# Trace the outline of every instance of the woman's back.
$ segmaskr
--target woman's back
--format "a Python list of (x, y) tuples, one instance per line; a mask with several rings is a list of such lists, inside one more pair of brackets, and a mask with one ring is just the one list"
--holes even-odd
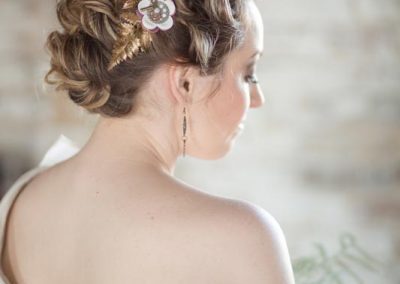
[[(193, 276), (197, 273), (200, 255), (196, 255), (196, 244), (208, 237), (201, 229), (212, 220), (203, 214), (211, 214), (216, 210), (210, 210), (217, 200), (203, 193), (189, 189), (168, 178), (151, 177), (152, 173), (134, 173), (128, 178), (120, 178), (117, 184), (111, 184), (105, 180), (82, 179), (76, 171), (70, 171), (74, 166), (72, 161), (67, 161), (45, 171), (36, 177), (22, 190), (9, 214), (9, 222), (7, 227), (5, 253), (5, 267), (10, 267), (17, 283), (106, 283), (179, 283), (181, 277)], [(204, 252), (204, 246), (199, 252)]]
[[(270, 222), (258, 214), (249, 203), (209, 195), (168, 177), (154, 176), (154, 172), (139, 170), (128, 177), (118, 179), (111, 183), (109, 179), (99, 179), (85, 171), (77, 170), (78, 166), (70, 159), (46, 170), (31, 180), (18, 196), (9, 214), (4, 251), (3, 267), (8, 278), (14, 283), (192, 283), (249, 283), (240, 278), (247, 273), (243, 264), (252, 264), (255, 250), (263, 249), (257, 242), (264, 241), (253, 233), (259, 232), (261, 219)], [(262, 261), (259, 268), (255, 263), (253, 268), (261, 274), (268, 273), (272, 276), (268, 262)], [(275, 258), (272, 249), (269, 258)], [(238, 267), (244, 271), (238, 274)]]

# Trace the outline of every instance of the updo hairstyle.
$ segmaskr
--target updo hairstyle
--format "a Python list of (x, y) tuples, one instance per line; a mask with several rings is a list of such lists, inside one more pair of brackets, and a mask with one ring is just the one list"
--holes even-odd
[(118, 25), (120, 24), (120, 13), (125, 1), (117, 0), (57, 0), (57, 17), (63, 31), (53, 31), (47, 36), (46, 47), (50, 55), (50, 68), (45, 77), (45, 82), (52, 85), (56, 85), (56, 90), (66, 91), (70, 99), (90, 112), (113, 117), (121, 117), (129, 113), (136, 107), (135, 98), (140, 89), (149, 79), (153, 71), (162, 64), (169, 63), (198, 67), (202, 75), (213, 75), (222, 71), (224, 60), (229, 53), (243, 42), (244, 34), (244, 0), (175, 0), (176, 10), (173, 27), (165, 32), (161, 30), (155, 33), (151, 33), (152, 42), (149, 50), (124, 61), (108, 72), (107, 68), (112, 54), (113, 45), (117, 38)]

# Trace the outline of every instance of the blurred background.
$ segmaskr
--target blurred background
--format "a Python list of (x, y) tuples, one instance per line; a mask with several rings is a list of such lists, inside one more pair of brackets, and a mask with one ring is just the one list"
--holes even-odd
[[(188, 157), (179, 160), (175, 173), (177, 177), (212, 194), (249, 201), (260, 205), (277, 219), (285, 234), (291, 256), (296, 266), (298, 283), (316, 283), (318, 269), (337, 277), (332, 282), (327, 278), (320, 283), (400, 283), (400, 0), (296, 0), (256, 0), (264, 20), (264, 55), (258, 65), (258, 75), (266, 100), (264, 107), (249, 111), (246, 127), (230, 152), (223, 160), (205, 161)], [(49, 66), (49, 59), (44, 49), (44, 44), (47, 34), (58, 26), (56, 21), (55, 0), (0, 0), (0, 191), (2, 196), (21, 174), (37, 164), (61, 133), (82, 146), (88, 138), (97, 118), (74, 106), (63, 93), (56, 93), (43, 84), (43, 77)], [(361, 248), (380, 262), (380, 268), (374, 273), (368, 263), (362, 260), (369, 257), (353, 247), (347, 251), (349, 240), (341, 242), (340, 238), (345, 232), (353, 235)]]

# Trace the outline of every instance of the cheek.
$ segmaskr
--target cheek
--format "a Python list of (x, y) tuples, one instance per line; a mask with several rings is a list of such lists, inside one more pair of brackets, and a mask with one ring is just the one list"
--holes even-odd
[(246, 90), (245, 85), (241, 83), (239, 79), (232, 80), (222, 84), (220, 91), (214, 96), (210, 102), (210, 106), (215, 116), (215, 121), (218, 121), (222, 132), (231, 131), (235, 129), (243, 118), (249, 106), (249, 99), (248, 90)]

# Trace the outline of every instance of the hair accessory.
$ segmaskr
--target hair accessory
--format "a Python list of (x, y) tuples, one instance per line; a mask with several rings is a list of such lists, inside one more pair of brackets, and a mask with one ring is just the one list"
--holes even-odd
[(131, 59), (139, 53), (144, 52), (150, 47), (152, 39), (150, 32), (156, 32), (159, 30), (169, 30), (173, 25), (173, 20), (172, 16), (175, 14), (176, 8), (173, 0), (127, 0), (123, 6), (120, 17), (120, 25), (116, 40), (113, 47), (111, 58), (107, 69), (109, 71), (117, 65), (129, 58)]
[(160, 29), (164, 31), (170, 29), (173, 25), (173, 20), (172, 16), (175, 14), (176, 8), (174, 2), (171, 0), (141, 0), (138, 5), (138, 11), (142, 18), (142, 23), (143, 27), (151, 31), (157, 32)]

